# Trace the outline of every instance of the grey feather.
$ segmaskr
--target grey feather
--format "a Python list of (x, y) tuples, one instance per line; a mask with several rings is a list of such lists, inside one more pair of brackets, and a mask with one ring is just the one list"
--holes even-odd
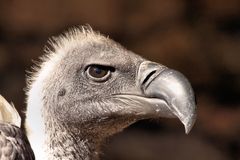
[(34, 154), (29, 143), (27, 138), (20, 128), (17, 127), (13, 125), (6, 123), (0, 123), (0, 159), (3, 160), (33, 160), (35, 159)]
[(0, 159), (3, 160), (35, 160), (34, 155), (29, 142), (27, 138), (23, 132), (20, 128), (21, 120), (20, 116), (14, 106), (9, 104), (0, 94)]

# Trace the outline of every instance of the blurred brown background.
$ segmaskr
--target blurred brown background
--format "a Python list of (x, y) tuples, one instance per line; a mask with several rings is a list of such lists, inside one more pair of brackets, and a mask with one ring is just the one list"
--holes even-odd
[(226, 160), (240, 160), (240, 0), (234, 0), (117, 0), (86, 1), (80, 0), (43, 0), (39, 1), (25, 0), (0, 0), (0, 93), (10, 101), (14, 102), (15, 106), (22, 111), (25, 106), (24, 86), (26, 86), (25, 77), (26, 72), (33, 64), (32, 60), (37, 60), (39, 56), (43, 54), (43, 48), (49, 37), (57, 35), (71, 26), (89, 24), (96, 30), (109, 36), (122, 44), (127, 48), (151, 60), (156, 61), (182, 72), (190, 79), (198, 97), (198, 120), (190, 135), (185, 135), (183, 127), (177, 120), (161, 119), (157, 122), (149, 120), (138, 122), (121, 133), (108, 140), (104, 150), (103, 159), (112, 160)]

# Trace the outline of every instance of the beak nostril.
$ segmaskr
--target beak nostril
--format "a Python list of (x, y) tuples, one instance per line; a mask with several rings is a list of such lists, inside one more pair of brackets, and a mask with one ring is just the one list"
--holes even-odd
[(142, 86), (147, 82), (152, 75), (156, 73), (156, 70), (154, 70), (150, 72), (143, 81), (142, 84)]
[(198, 104), (198, 100), (196, 95), (195, 97), (195, 102), (196, 106)]

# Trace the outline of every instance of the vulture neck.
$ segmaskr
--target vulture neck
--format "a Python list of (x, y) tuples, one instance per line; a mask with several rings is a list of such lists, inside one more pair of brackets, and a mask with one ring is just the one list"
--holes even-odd
[(35, 155), (36, 160), (44, 160), (42, 159), (51, 160), (59, 160), (63, 159), (68, 160), (76, 159), (93, 160), (99, 160), (99, 152), (102, 139), (88, 136), (84, 136), (78, 128), (72, 129), (66, 127), (58, 124), (54, 120), (49, 117), (44, 119), (41, 114), (37, 114), (38, 110), (35, 110), (33, 116), (29, 116), (26, 121), (27, 128), (28, 132), (28, 137)]
[(65, 126), (57, 124), (50, 114), (45, 111), (46, 106), (44, 106), (43, 99), (42, 90), (42, 86), (43, 76), (40, 75), (36, 81), (32, 85), (28, 93), (27, 109), (26, 116), (26, 125), (27, 135), (36, 158), (36, 160), (58, 160), (62, 159), (69, 160), (76, 159), (93, 160), (97, 160), (101, 141), (99, 138), (94, 138), (83, 136), (79, 130), (79, 127), (73, 131)]
[[(55, 126), (53, 130), (47, 134), (45, 142), (46, 144), (46, 152), (48, 155), (47, 159), (51, 160), (55, 160), (58, 159), (58, 160), (62, 159), (69, 160), (77, 159), (92, 160), (98, 160), (99, 155), (98, 157), (100, 147), (100, 143), (97, 139), (88, 137), (88, 138), (84, 137), (81, 133), (76, 133), (72, 132), (76, 129), (69, 129), (72, 131), (70, 132), (62, 128), (62, 126), (58, 126), (57, 124), (51, 123)], [(76, 128), (77, 131), (80, 128)]]

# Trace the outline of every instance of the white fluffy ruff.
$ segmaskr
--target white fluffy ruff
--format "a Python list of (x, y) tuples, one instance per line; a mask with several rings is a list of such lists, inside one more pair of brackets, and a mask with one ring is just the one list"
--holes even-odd
[(103, 40), (107, 38), (93, 31), (91, 27), (87, 26), (82, 26), (84, 27), (73, 28), (58, 37), (54, 37), (49, 41), (50, 49), (47, 46), (45, 50), (46, 54), (41, 58), (40, 57), (41, 62), (37, 64), (33, 69), (34, 70), (29, 77), (27, 81), (28, 83), (27, 99), (26, 122), (27, 135), (31, 144), (37, 160), (48, 159), (46, 154), (45, 147), (45, 135), (46, 133), (44, 125), (44, 121), (42, 115), (43, 103), (42, 99), (44, 96), (42, 90), (44, 87), (44, 80), (50, 75), (54, 72), (55, 67), (66, 53), (71, 49), (75, 48), (76, 46), (80, 46), (87, 42), (89, 43)]

